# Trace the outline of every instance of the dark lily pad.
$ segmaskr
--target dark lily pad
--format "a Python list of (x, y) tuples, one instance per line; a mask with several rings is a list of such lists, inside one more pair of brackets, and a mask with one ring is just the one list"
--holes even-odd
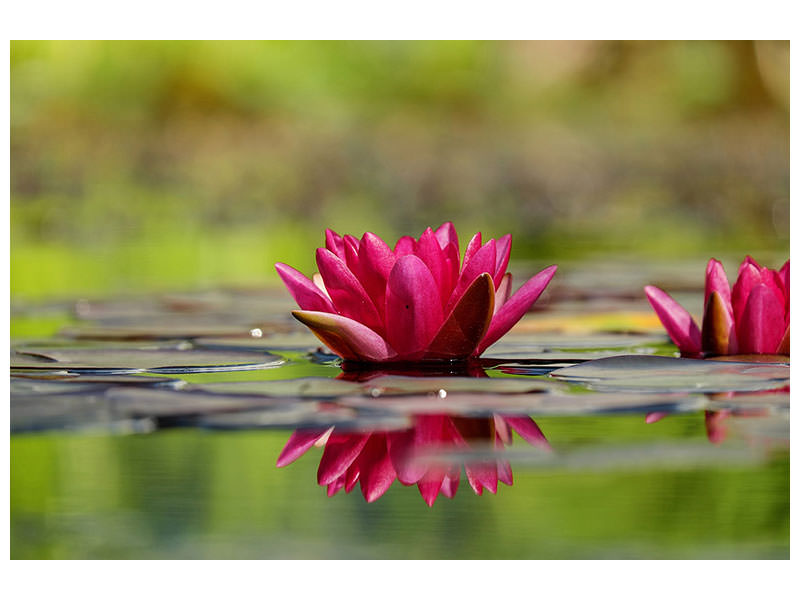
[(318, 377), (303, 377), (295, 379), (208, 383), (193, 385), (191, 389), (200, 389), (219, 394), (231, 394), (260, 395), (274, 397), (303, 398), (332, 398), (364, 392), (363, 384), (337, 379)]
[(130, 386), (163, 387), (174, 389), (181, 387), (186, 383), (179, 379), (164, 377), (154, 377), (135, 375), (120, 375), (104, 376), (100, 375), (86, 376), (71, 375), (63, 377), (53, 377), (46, 379), (35, 379), (24, 377), (11, 377), (10, 389), (13, 396), (35, 396), (97, 392), (117, 386)]
[(360, 408), (373, 408), (377, 406), (403, 414), (437, 414), (442, 413), (472, 416), (497, 414), (562, 415), (576, 415), (661, 412), (693, 412), (705, 408), (710, 401), (703, 395), (681, 394), (638, 394), (634, 393), (590, 394), (537, 393), (521, 394), (481, 394), (453, 393), (441, 398), (428, 395), (376, 398), (355, 396), (338, 399), (338, 403)]
[(121, 348), (54, 348), (19, 349), (11, 357), (11, 368), (42, 369), (54, 370), (56, 367), (73, 371), (119, 373), (145, 371), (167, 373), (207, 372), (264, 368), (277, 366), (285, 362), (282, 358), (268, 353), (198, 350), (194, 349), (180, 350), (152, 350)]
[(440, 397), (444, 397), (453, 393), (483, 393), (502, 394), (539, 393), (563, 389), (561, 385), (550, 385), (555, 382), (544, 380), (532, 380), (509, 378), (496, 378), (482, 377), (478, 378), (462, 377), (416, 377), (396, 375), (383, 375), (372, 379), (364, 384), (364, 392), (368, 395), (373, 397), (399, 395), (412, 395), (427, 394)]
[(760, 364), (677, 358), (658, 356), (627, 355), (600, 359), (552, 371), (549, 376), (584, 385), (590, 389), (600, 391), (653, 392), (704, 392), (755, 391), (781, 388), (789, 384), (789, 366), (779, 364)]

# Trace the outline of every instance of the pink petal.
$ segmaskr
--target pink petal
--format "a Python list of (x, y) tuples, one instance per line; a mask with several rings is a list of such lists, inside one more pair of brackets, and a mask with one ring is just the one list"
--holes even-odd
[(448, 287), (448, 272), (444, 254), (431, 228), (427, 228), (415, 244), (414, 250), (414, 254), (422, 260), (429, 269), (438, 288), (442, 306), (445, 305), (451, 291)]
[(359, 479), (363, 495), (367, 502), (373, 502), (386, 492), (396, 478), (396, 473), (392, 466), (387, 450), (385, 434), (372, 434), (360, 454), (358, 460), (360, 475)]
[(349, 234), (343, 236), (345, 247), (350, 246), (353, 251), (357, 253), (359, 242), (358, 238)]
[(730, 410), (722, 410), (717, 412), (709, 411), (705, 411), (705, 424), (708, 440), (715, 444), (719, 444), (723, 442), (727, 434), (727, 429), (724, 423), (730, 414)]
[(493, 278), (496, 288), (497, 289), (502, 281), (508, 265), (510, 254), (512, 241), (512, 237), (510, 234), (506, 234), (497, 240), (496, 259), (496, 269), (493, 274)]
[(331, 429), (325, 430), (315, 429), (313, 430), (296, 430), (291, 435), (279, 456), (276, 463), (277, 467), (283, 467), (293, 462), (313, 446), (315, 442), (323, 437)]
[(501, 445), (510, 446), (512, 442), (512, 432), (506, 420), (501, 415), (493, 415), (496, 435)]
[(456, 230), (452, 222), (445, 222), (434, 232), (441, 248), (443, 249), (450, 244), (453, 244), (458, 252), (459, 245)]
[(730, 315), (733, 316), (733, 311), (731, 301), (731, 291), (729, 282), (723, 266), (720, 262), (713, 258), (709, 260), (706, 270), (705, 293), (704, 306), (707, 306), (711, 293), (715, 291), (719, 294), (724, 306)]
[(421, 480), (417, 484), (421, 495), (429, 507), (433, 505), (443, 484), (446, 475), (444, 469), (439, 466), (432, 466), (425, 474)]
[(415, 241), (413, 237), (409, 236), (404, 236), (399, 238), (395, 246), (394, 251), (395, 256), (398, 258), (406, 255), (413, 254), (414, 245)]
[(783, 311), (783, 303), (769, 286), (765, 284), (758, 284), (751, 291), (741, 318), (737, 325), (737, 335), (739, 343), (739, 352), (746, 354), (751, 353), (763, 353), (768, 354), (775, 353), (782, 339), (786, 326)]
[(319, 248), (316, 253), (317, 264), (327, 290), (335, 307), (340, 314), (362, 323), (380, 334), (384, 331), (383, 323), (375, 306), (359, 281), (340, 258), (326, 249)]
[(368, 440), (370, 434), (337, 434), (333, 432), (326, 444), (318, 469), (318, 484), (327, 485), (343, 475), (356, 459)]
[(388, 453), (394, 469), (400, 482), (405, 485), (410, 485), (418, 482), (425, 473), (427, 466), (422, 460), (415, 460), (415, 432), (413, 429), (399, 432), (391, 432), (387, 434), (387, 443)]
[(539, 297), (549, 283), (557, 269), (557, 265), (552, 265), (535, 275), (524, 284), (495, 314), (486, 335), (478, 347), (477, 354), (481, 354), (488, 347), (499, 339), (516, 324)]
[(452, 243), (444, 247), (443, 251), (445, 266), (443, 280), (439, 286), (445, 290), (444, 296), (449, 298), (459, 278), (460, 268), (459, 250), (457, 246)]
[(472, 284), (461, 297), (435, 335), (426, 350), (424, 358), (446, 359), (465, 358), (472, 355), (487, 331), (493, 314), (494, 298), (494, 290), (492, 280), (488, 273), (483, 273), (475, 279)]
[(649, 301), (670, 337), (682, 353), (693, 354), (701, 353), (701, 332), (688, 312), (664, 291), (654, 286), (645, 286), (645, 292)]
[(786, 329), (779, 345), (776, 351), (777, 354), (790, 355), (790, 327), (787, 323)]
[(749, 296), (751, 291), (754, 287), (762, 282), (760, 268), (754, 265), (752, 259), (748, 256), (739, 268), (739, 275), (732, 289), (732, 303), (734, 314), (734, 319), (738, 324), (741, 319)]
[(390, 247), (380, 238), (374, 234), (369, 232), (364, 234), (360, 242), (359, 248), (360, 278), (365, 290), (372, 299), (382, 318), (385, 319), (385, 300), (386, 286), (390, 272), (396, 260), (395, 256)]
[(337, 312), (330, 300), (323, 294), (315, 284), (300, 272), (286, 264), (282, 263), (276, 263), (275, 267), (282, 280), (301, 309), (333, 313)]
[(344, 486), (345, 482), (344, 476), (341, 476), (335, 480), (327, 485), (327, 496), (332, 497)]
[(496, 460), (492, 461), (487, 461), (473, 462), (465, 464), (465, 470), (468, 481), (473, 489), (479, 496), (483, 493), (481, 487), (485, 487), (493, 494), (497, 493), (498, 480), (497, 465)]
[(358, 483), (360, 474), (359, 461), (355, 460), (350, 466), (345, 473), (343, 477), (344, 483), (344, 488), (346, 493), (350, 493), (357, 483)]
[[(482, 237), (480, 232), (477, 232), (471, 239), (466, 248), (464, 254), (462, 269), (465, 268), (473, 256), (482, 246)], [(488, 272), (493, 273), (493, 270)]]
[(732, 334), (735, 330), (732, 314), (722, 297), (718, 290), (712, 290), (707, 300), (701, 328), (701, 344), (703, 352), (707, 355), (722, 355), (735, 353), (737, 344)]
[(494, 315), (506, 303), (510, 295), (512, 287), (512, 273), (506, 273), (498, 285), (495, 296)]
[(440, 490), (442, 494), (449, 498), (453, 498), (458, 488), (459, 483), (460, 479), (458, 470), (456, 470), (454, 474), (449, 474), (444, 477)]
[(296, 310), (291, 312), (295, 318), (311, 329), (316, 336), (335, 353), (345, 359), (370, 362), (379, 362), (391, 360), (396, 357), (396, 353), (379, 334), (358, 322), (343, 316), (321, 312)]
[(667, 416), (668, 416), (669, 412), (661, 412), (655, 411), (657, 412), (651, 412), (646, 414), (645, 419), (645, 424), (651, 424), (656, 422), (662, 419)]
[(445, 313), (449, 313), (475, 279), (483, 273), (487, 273), (491, 276), (495, 272), (496, 258), (496, 242), (492, 239), (479, 249), (465, 265), (462, 269), (457, 283), (449, 299), (445, 308)]
[(426, 348), (443, 322), (442, 309), (437, 286), (430, 271), (423, 261), (413, 254), (398, 258), (390, 274), (387, 286), (386, 303), (386, 327), (388, 342), (397, 351), (399, 356), (406, 359), (413, 359)]
[(509, 486), (513, 485), (513, 475), (512, 470), (510, 464), (507, 459), (499, 458), (497, 461), (497, 474), (498, 480)]
[(503, 420), (526, 441), (533, 446), (545, 450), (551, 450), (551, 447), (543, 433), (536, 423), (528, 416), (502, 415)]
[(741, 276), (742, 272), (747, 266), (751, 266), (755, 267), (756, 271), (761, 271), (761, 266), (750, 256), (748, 254), (741, 264), (738, 271), (737, 276), (737, 280)]
[(334, 231), (330, 229), (326, 229), (325, 235), (326, 237), (326, 248), (344, 261), (345, 258), (344, 241), (342, 237)]

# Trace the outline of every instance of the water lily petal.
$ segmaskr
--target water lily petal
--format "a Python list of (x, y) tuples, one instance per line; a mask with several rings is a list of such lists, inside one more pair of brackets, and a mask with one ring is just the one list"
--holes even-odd
[(442, 286), (447, 290), (447, 296), (450, 296), (458, 280), (460, 271), (460, 263), (459, 250), (457, 245), (450, 243), (443, 249), (443, 253), (446, 267), (445, 272), (445, 281), (442, 282)]
[(502, 415), (503, 420), (519, 435), (527, 442), (535, 447), (546, 450), (551, 450), (551, 446), (541, 430), (535, 422), (529, 416), (509, 415)]
[(719, 444), (723, 442), (727, 434), (727, 429), (725, 425), (725, 421), (730, 414), (730, 410), (722, 410), (720, 411), (705, 411), (705, 424), (708, 440), (715, 444)]
[(462, 271), (467, 265), (471, 259), (474, 255), (482, 246), (482, 237), (481, 232), (477, 232), (471, 239), (467, 246), (465, 250), (464, 255), (462, 266)]
[(500, 457), (497, 461), (497, 474), (498, 480), (510, 486), (513, 485), (513, 475), (510, 464), (508, 460)]
[(790, 326), (787, 324), (785, 332), (775, 353), (785, 355), (790, 355)]
[(737, 335), (739, 343), (739, 353), (775, 353), (781, 341), (785, 331), (786, 325), (784, 317), (783, 303), (769, 286), (763, 283), (755, 286), (750, 293), (741, 319), (737, 324)]
[(436, 334), (426, 350), (424, 357), (441, 359), (464, 358), (472, 355), (487, 331), (492, 317), (494, 304), (494, 287), (491, 278), (487, 272), (479, 275), (462, 296)]
[(443, 308), (446, 303), (451, 291), (448, 286), (447, 267), (444, 254), (431, 228), (427, 228), (423, 233), (415, 244), (414, 249), (414, 254), (422, 260), (428, 267), (439, 290), (439, 295)]
[(426, 348), (443, 322), (442, 309), (437, 286), (429, 269), (421, 259), (414, 255), (407, 255), (398, 258), (390, 274), (387, 286), (386, 301), (386, 329), (388, 342), (402, 358), (413, 359)]
[(300, 272), (286, 264), (282, 263), (276, 263), (275, 267), (280, 277), (301, 309), (334, 313), (338, 313), (329, 298), (310, 280)]
[(477, 351), (478, 355), (501, 337), (516, 324), (539, 297), (551, 280), (557, 269), (557, 265), (552, 265), (532, 277), (503, 304), (493, 317), (487, 333), (479, 345)]
[(440, 466), (436, 465), (429, 468), (423, 477), (417, 484), (421, 495), (428, 506), (433, 506), (439, 492), (442, 488), (446, 474), (445, 470)]
[(496, 245), (496, 269), (493, 275), (496, 289), (499, 287), (506, 272), (510, 256), (512, 242), (512, 238), (511, 234), (506, 234), (497, 240)]
[(645, 419), (645, 424), (651, 424), (657, 422), (670, 414), (662, 411), (655, 411), (646, 414)]
[(678, 303), (664, 291), (654, 286), (645, 286), (645, 292), (649, 301), (673, 342), (677, 345), (681, 352), (689, 354), (696, 354), (701, 352), (701, 333), (690, 314)]
[(383, 334), (384, 326), (377, 309), (357, 278), (340, 258), (328, 250), (319, 248), (316, 255), (318, 267), (327, 290), (335, 307), (340, 314), (362, 323), (380, 334)]
[(701, 335), (702, 352), (712, 355), (722, 355), (729, 354), (729, 341), (733, 328), (733, 318), (719, 291), (715, 289), (710, 294), (706, 302), (706, 308), (703, 319)]
[(360, 474), (359, 461), (355, 460), (350, 466), (345, 473), (343, 477), (344, 481), (344, 488), (346, 493), (350, 493), (350, 492), (355, 486), (358, 483)]
[(739, 275), (732, 289), (732, 305), (734, 313), (734, 320), (738, 323), (740, 322), (749, 296), (753, 288), (762, 282), (760, 268), (752, 263), (755, 262), (748, 256), (739, 268)]
[(512, 273), (506, 273), (497, 287), (495, 297), (494, 314), (506, 303), (511, 293), (512, 285)]
[(341, 476), (335, 480), (327, 485), (327, 497), (333, 497), (345, 484), (345, 476)]
[(440, 490), (442, 494), (449, 498), (453, 498), (458, 488), (460, 480), (459, 471), (455, 470), (454, 474), (448, 473), (443, 479)]
[(326, 444), (318, 469), (318, 484), (327, 485), (343, 475), (356, 459), (368, 440), (371, 434), (338, 434), (333, 432)]
[(404, 236), (399, 238), (395, 246), (394, 251), (395, 256), (398, 258), (406, 255), (413, 254), (415, 239), (410, 236)]
[(496, 241), (492, 239), (474, 253), (474, 254), (467, 264), (466, 263), (462, 269), (457, 283), (445, 307), (445, 314), (449, 313), (460, 299), (467, 289), (481, 273), (488, 273), (491, 275), (495, 272), (496, 260)]
[(323, 437), (327, 432), (333, 429), (296, 430), (292, 433), (285, 445), (276, 462), (277, 467), (283, 467), (293, 462), (313, 446), (315, 442)]
[(457, 251), (459, 246), (456, 230), (452, 222), (445, 222), (435, 231), (435, 235), (438, 241), (440, 246), (443, 250), (450, 244), (454, 244)]
[(398, 480), (405, 485), (410, 485), (416, 483), (422, 478), (425, 473), (427, 466), (424, 461), (419, 460), (415, 460), (414, 454), (415, 444), (415, 432), (413, 429), (399, 432), (389, 432), (387, 435), (387, 447), (390, 460), (397, 475)]
[(359, 479), (363, 495), (368, 503), (376, 500), (386, 492), (396, 478), (396, 473), (392, 466), (387, 450), (385, 434), (372, 434), (359, 455), (358, 462), (360, 473)]
[(708, 263), (706, 270), (705, 291), (704, 306), (708, 305), (709, 298), (712, 292), (717, 292), (724, 308), (733, 316), (733, 311), (731, 301), (731, 288), (724, 268), (718, 260), (711, 258)]
[(312, 280), (314, 284), (325, 296), (330, 301), (330, 297), (324, 285), (324, 282), (321, 275), (316, 271), (312, 276)]
[(326, 248), (344, 261), (345, 258), (344, 241), (342, 237), (334, 231), (330, 229), (326, 229), (325, 233), (326, 243)]
[(342, 358), (351, 360), (377, 362), (393, 360), (397, 354), (379, 334), (360, 323), (341, 315), (312, 311), (297, 311), (292, 311), (292, 315), (310, 329), (321, 341)]
[(503, 446), (510, 446), (512, 442), (512, 432), (506, 420), (502, 416), (494, 414), (494, 423), (496, 435)]

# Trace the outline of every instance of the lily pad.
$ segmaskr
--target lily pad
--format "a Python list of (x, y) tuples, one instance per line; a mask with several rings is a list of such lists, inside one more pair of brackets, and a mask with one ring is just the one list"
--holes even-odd
[(360, 393), (364, 391), (363, 384), (343, 380), (321, 377), (303, 377), (295, 379), (208, 383), (193, 385), (191, 389), (200, 389), (214, 393), (233, 394), (260, 395), (274, 397), (309, 398), (334, 398), (347, 395)]
[(575, 383), (580, 383), (593, 390), (602, 391), (651, 392), (706, 392), (753, 391), (777, 389), (789, 384), (789, 366), (780, 364), (762, 364), (677, 358), (658, 356), (627, 355), (589, 361), (581, 364), (552, 371), (549, 376)]
[(64, 369), (72, 371), (120, 373), (143, 371), (166, 373), (206, 372), (264, 368), (277, 366), (285, 362), (282, 358), (268, 353), (200, 350), (195, 349), (179, 350), (157, 350), (122, 348), (54, 348), (19, 349), (12, 355), (10, 367), (18, 369)]

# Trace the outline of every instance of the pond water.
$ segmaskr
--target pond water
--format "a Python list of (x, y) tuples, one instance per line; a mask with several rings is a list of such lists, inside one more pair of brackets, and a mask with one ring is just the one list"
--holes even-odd
[(640, 286), (656, 282), (696, 313), (702, 301), (703, 262), (633, 267), (627, 263), (564, 266), (535, 309), (475, 364), (369, 370), (342, 364), (288, 313), (294, 307), (287, 293), (278, 289), (245, 289), (12, 304), (11, 411), (11, 557), (21, 558), (789, 558), (789, 367), (781, 357), (707, 361), (679, 359), (645, 300)]

